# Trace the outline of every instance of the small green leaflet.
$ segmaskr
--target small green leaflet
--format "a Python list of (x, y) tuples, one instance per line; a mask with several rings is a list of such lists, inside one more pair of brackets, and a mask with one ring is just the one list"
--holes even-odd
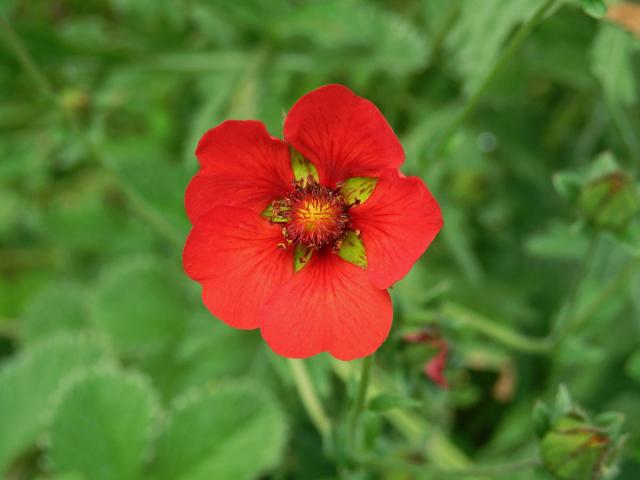
[(339, 188), (340, 192), (343, 196), (347, 204), (351, 206), (364, 203), (371, 195), (377, 183), (377, 178), (359, 177), (354, 177), (345, 181)]
[(365, 247), (362, 241), (356, 232), (352, 231), (348, 231), (345, 236), (340, 247), (339, 255), (342, 259), (359, 267), (366, 268), (367, 262)]
[(305, 184), (310, 175), (316, 182), (319, 182), (319, 178), (317, 170), (315, 166), (299, 152), (291, 146), (290, 150), (291, 152), (291, 163), (295, 181), (303, 181)]

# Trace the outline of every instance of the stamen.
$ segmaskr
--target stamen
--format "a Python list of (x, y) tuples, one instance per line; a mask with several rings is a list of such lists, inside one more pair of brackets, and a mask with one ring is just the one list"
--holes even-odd
[(319, 249), (326, 246), (330, 246), (334, 249), (339, 249), (341, 241), (350, 222), (350, 218), (346, 211), (348, 207), (342, 195), (337, 191), (321, 185), (310, 176), (305, 180), (299, 180), (295, 185), (295, 190), (288, 196), (280, 200), (273, 202), (271, 221), (275, 223), (286, 222), (286, 226), (281, 229), (287, 244), (300, 244), (312, 249)]

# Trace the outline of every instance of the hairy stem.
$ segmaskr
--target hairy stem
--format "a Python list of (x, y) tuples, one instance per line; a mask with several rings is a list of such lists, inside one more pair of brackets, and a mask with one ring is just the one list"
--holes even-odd
[(288, 359), (288, 363), (291, 370), (296, 387), (301, 400), (312, 422), (323, 438), (327, 438), (331, 430), (331, 423), (328, 416), (325, 411), (313, 385), (306, 368), (303, 360)]
[(357, 434), (359, 425), (359, 417), (364, 409), (370, 380), (371, 370), (373, 362), (374, 354), (371, 354), (363, 359), (362, 362), (361, 370), (358, 388), (348, 424), (347, 437), (349, 448), (353, 451), (356, 447)]

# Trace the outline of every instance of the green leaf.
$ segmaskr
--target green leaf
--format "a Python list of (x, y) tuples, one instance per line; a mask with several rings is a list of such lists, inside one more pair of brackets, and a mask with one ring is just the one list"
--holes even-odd
[(384, 10), (368, 2), (362, 2), (338, 0), (327, 0), (320, 2), (303, 2), (295, 8), (292, 14), (282, 16), (272, 23), (271, 27), (283, 42), (298, 43), (302, 40), (313, 44), (312, 50), (323, 64), (317, 68), (333, 68), (342, 70), (348, 67), (352, 72), (366, 74), (378, 71), (391, 75), (399, 75), (417, 70), (425, 64), (429, 52), (422, 33), (407, 19), (390, 11)]
[(483, 0), (481, 9), (476, 0), (466, 0), (461, 3), (459, 18), (447, 39), (445, 46), (451, 54), (454, 68), (464, 81), (464, 90), (468, 94), (474, 91), (494, 64), (504, 44), (517, 25), (530, 16), (541, 4), (541, 0), (510, 0), (506, 3), (502, 0)]
[(281, 456), (285, 439), (284, 415), (270, 397), (259, 388), (246, 385), (211, 388), (205, 391), (192, 392), (176, 401), (171, 409), (164, 431), (160, 435), (152, 478), (158, 480), (248, 479), (257, 477), (275, 465)]
[(562, 198), (570, 202), (575, 202), (579, 194), (581, 188), (584, 182), (584, 176), (576, 172), (570, 171), (560, 172), (553, 175), (552, 180), (554, 188)]
[(238, 330), (230, 327), (212, 316), (206, 309), (202, 308), (200, 312), (187, 320), (187, 329), (180, 343), (175, 348), (173, 355), (161, 352), (144, 360), (143, 369), (152, 376), (154, 385), (168, 399), (195, 386), (223, 378), (235, 378), (240, 375), (249, 375), (253, 367), (261, 363), (258, 357), (264, 353), (262, 338), (257, 330), (252, 331)]
[(314, 250), (306, 247), (303, 245), (299, 244), (295, 246), (294, 257), (294, 271), (297, 272), (301, 270), (308, 262), (311, 258), (313, 254)]
[(90, 318), (91, 322), (112, 338), (116, 346), (124, 352), (152, 352), (160, 350), (176, 341), (183, 331), (185, 320), (189, 316), (190, 306), (185, 289), (178, 274), (157, 259), (145, 258), (137, 258), (122, 261), (109, 267), (102, 275), (96, 287), (95, 301), (92, 306)]
[(534, 430), (538, 438), (542, 438), (547, 431), (549, 430), (551, 422), (551, 413), (547, 405), (540, 401), (537, 401), (534, 407), (533, 414), (533, 418), (532, 418)]
[(102, 340), (92, 337), (65, 335), (59, 335), (35, 344), (16, 357), (6, 363), (0, 373), (0, 416), (2, 423), (0, 430), (0, 472), (4, 471), (12, 460), (33, 442), (42, 430), (46, 419), (51, 410), (53, 398), (65, 379), (90, 366), (105, 362), (110, 358), (109, 353)]
[(385, 411), (397, 408), (417, 408), (421, 406), (421, 402), (405, 396), (392, 394), (380, 394), (369, 401), (368, 406), (369, 409), (375, 411)]
[(634, 41), (630, 34), (615, 26), (606, 23), (602, 23), (593, 44), (591, 55), (591, 69), (600, 82), (605, 96), (611, 103), (627, 106), (634, 104), (637, 99), (637, 85), (631, 57), (634, 49)]
[(290, 147), (291, 161), (294, 177), (296, 181), (303, 181), (305, 184), (310, 176), (317, 182), (319, 182), (319, 176), (316, 167), (298, 151), (292, 147)]
[(62, 396), (55, 412), (50, 432), (50, 457), (55, 468), (64, 471), (79, 471), (88, 478), (96, 480), (132, 480), (141, 477), (141, 469), (145, 460), (158, 407), (155, 395), (142, 377), (113, 370), (95, 370), (87, 373), (69, 387)]
[(339, 188), (339, 190), (348, 205), (362, 204), (370, 197), (377, 183), (377, 178), (359, 177), (354, 177), (345, 181)]
[(607, 6), (603, 0), (580, 0), (581, 5), (585, 12), (591, 16), (595, 18), (602, 18), (607, 12)]
[(362, 268), (366, 268), (367, 264), (367, 260), (365, 247), (362, 241), (356, 232), (351, 231), (347, 231), (345, 236), (342, 241), (339, 252), (339, 256), (344, 260)]
[(30, 343), (43, 337), (67, 331), (76, 331), (87, 326), (88, 309), (86, 292), (82, 285), (65, 282), (50, 285), (36, 294), (27, 307), (23, 317), (24, 332), (25, 342)]
[(637, 349), (629, 358), (626, 363), (625, 369), (627, 374), (638, 383), (640, 383), (640, 349)]

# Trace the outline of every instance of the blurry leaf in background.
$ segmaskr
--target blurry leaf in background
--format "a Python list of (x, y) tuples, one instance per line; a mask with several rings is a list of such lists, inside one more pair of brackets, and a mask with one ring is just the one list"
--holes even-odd
[(178, 272), (162, 261), (148, 257), (139, 257), (123, 260), (105, 267), (94, 290), (95, 297), (91, 305), (90, 321), (100, 330), (108, 335), (123, 353), (135, 353), (156, 352), (179, 340), (189, 316), (190, 306), (186, 291)]
[(475, 0), (463, 0), (460, 9), (460, 16), (445, 44), (447, 49), (451, 53), (454, 67), (464, 84), (464, 90), (467, 95), (474, 91), (494, 63), (505, 41), (519, 23), (526, 19), (542, 4), (542, 0), (510, 0), (506, 3), (502, 0), (483, 0), (481, 4)]
[(50, 457), (54, 468), (59, 471), (81, 471), (88, 480), (131, 480), (143, 477), (141, 469), (150, 451), (153, 425), (158, 419), (158, 408), (154, 393), (141, 377), (132, 374), (103, 369), (89, 371), (67, 385), (56, 407), (49, 434), (51, 446)]
[(636, 47), (630, 34), (618, 27), (603, 22), (600, 26), (592, 48), (592, 71), (601, 83), (605, 98), (612, 103), (628, 106), (635, 103), (637, 99), (637, 85), (630, 54)]
[(584, 8), (585, 12), (592, 16), (596, 18), (600, 18), (604, 16), (607, 12), (607, 6), (604, 0), (580, 0), (580, 5)]
[(13, 459), (34, 441), (43, 429), (45, 420), (51, 413), (56, 393), (68, 378), (86, 368), (108, 361), (110, 355), (102, 339), (91, 337), (62, 335), (49, 338), (28, 348), (20, 355), (3, 365), (0, 371), (0, 417), (2, 421), (0, 432), (0, 472), (4, 471)]
[(88, 299), (87, 290), (80, 284), (68, 282), (52, 283), (34, 295), (26, 309), (23, 317), (24, 339), (26, 343), (32, 343), (36, 340), (62, 332), (69, 332), (76, 331), (88, 326), (87, 318), (88, 312)]
[(226, 479), (252, 479), (276, 465), (280, 458), (284, 446), (286, 429), (284, 416), (277, 405), (263, 389), (244, 385), (224, 385), (190, 392), (175, 401), (169, 412), (164, 430), (160, 435), (151, 477), (155, 480), (210, 480), (215, 478)]
[(171, 398), (191, 388), (221, 379), (233, 379), (239, 376), (250, 376), (256, 363), (264, 360), (263, 342), (258, 331), (246, 331), (234, 329), (211, 315), (204, 307), (200, 306), (201, 312), (186, 319), (185, 332), (180, 342), (172, 352), (163, 352), (147, 359), (143, 365), (143, 369), (150, 374), (156, 386), (166, 398)]
[(402, 18), (388, 11), (383, 11), (370, 2), (351, 0), (328, 0), (321, 2), (309, 1), (296, 8), (293, 14), (283, 18), (271, 27), (282, 40), (290, 42), (297, 42), (303, 39), (318, 47), (324, 64), (335, 67), (348, 62), (351, 68), (363, 74), (367, 74), (378, 71), (385, 71), (392, 75), (402, 75), (416, 70), (425, 64), (427, 52), (424, 40), (414, 26)]

